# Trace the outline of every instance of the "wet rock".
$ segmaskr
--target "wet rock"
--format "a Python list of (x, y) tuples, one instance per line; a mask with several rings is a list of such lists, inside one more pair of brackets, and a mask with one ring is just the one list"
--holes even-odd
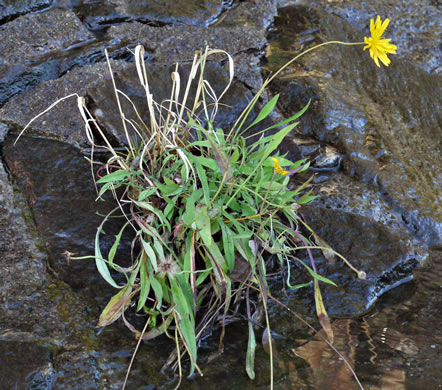
[(0, 24), (3, 24), (22, 15), (27, 14), (31, 12), (40, 11), (50, 6), (53, 0), (0, 0)]
[(1, 288), (0, 293), (0, 358), (3, 363), (0, 373), (3, 379), (2, 388), (28, 388), (39, 384), (48, 389), (54, 378), (51, 362), (52, 353), (63, 344), (62, 339), (67, 340), (72, 335), (65, 326), (57, 307), (57, 302), (53, 300), (47, 290), (51, 280), (46, 268), (47, 257), (41, 249), (35, 226), (33, 229), (30, 216), (22, 199), (14, 193), (2, 164), (0, 164), (0, 255), (2, 262), (0, 277)]
[(109, 26), (129, 21), (127, 17), (118, 12), (114, 4), (109, 1), (103, 1), (97, 2), (93, 0), (71, 0), (69, 1), (63, 1), (63, 5), (73, 9), (76, 14), (85, 25), (89, 29), (95, 32), (99, 32), (109, 27)]
[[(318, 197), (312, 204), (323, 209), (336, 210), (351, 214), (362, 216), (382, 225), (393, 231), (404, 231), (402, 216), (387, 203), (380, 193), (370, 186), (355, 180), (339, 173), (318, 172), (314, 180), (314, 192)], [(416, 247), (420, 245), (416, 242)]]
[[(57, 80), (51, 80), (44, 82), (39, 86), (27, 92), (10, 99), (0, 110), (0, 121), (4, 122), (12, 130), (19, 132), (28, 124), (31, 119), (41, 113), (57, 100), (75, 93), (81, 96), (87, 96), (87, 89), (101, 82), (108, 76), (109, 72), (107, 64), (103, 63), (81, 68), (76, 68)], [(89, 143), (84, 131), (84, 123), (78, 110), (76, 98), (72, 97), (61, 102), (54, 108), (32, 123), (26, 133), (57, 139), (79, 147), (88, 147)], [(115, 67), (117, 63), (112, 62)]]
[(124, 15), (139, 21), (159, 21), (165, 23), (183, 23), (193, 25), (204, 26), (212, 23), (219, 15), (223, 9), (223, 1), (219, 0), (168, 0), (160, 2), (149, 0), (145, 0), (141, 2), (135, 2), (128, 0), (114, 0), (117, 10)]
[(96, 2), (86, 0), (75, 3), (75, 10), (82, 20), (93, 30), (99, 30), (108, 27), (112, 24), (130, 21), (136, 21), (160, 25), (167, 24), (183, 24), (199, 26), (206, 26), (214, 22), (224, 8), (223, 1), (219, 0), (206, 0), (202, 1), (196, 0), (168, 0), (160, 2), (156, 1), (148, 0), (134, 2), (129, 0), (103, 1), (97, 4)]
[(336, 251), (342, 255), (357, 269), (365, 272), (368, 277), (364, 280), (358, 279), (356, 273), (350, 270), (341, 259), (337, 258), (331, 262), (321, 260), (321, 254), (316, 250), (316, 258), (319, 264), (320, 274), (324, 275), (338, 284), (338, 288), (323, 284), (324, 301), (330, 316), (351, 316), (360, 315), (370, 308), (379, 296), (386, 291), (410, 279), (413, 270), (423, 258), (407, 233), (389, 228), (382, 224), (359, 214), (329, 209), (325, 209), (309, 206), (303, 206), (304, 214), (309, 225), (317, 235)]
[[(259, 91), (262, 86), (263, 82), (263, 78), (261, 72), (260, 59), (255, 55), (244, 53), (242, 53), (234, 57), (235, 69), (235, 78), (242, 82), (255, 94)], [(225, 67), (227, 71), (227, 63)], [(266, 95), (266, 90), (263, 94)]]
[[(49, 302), (44, 290), (48, 282), (45, 266), (46, 262), (46, 257), (39, 247), (35, 231), (30, 231), (26, 226), (20, 205), (15, 203), (16, 199), (12, 187), (9, 183), (7, 174), (0, 163), (0, 253), (2, 260), (2, 269), (0, 273), (0, 280), (2, 287), (0, 291), (0, 326), (2, 330), (12, 328), (16, 331), (36, 332), (41, 338), (52, 329), (58, 329), (60, 320), (54, 307)], [(43, 312), (47, 322), (43, 325), (40, 320)]]
[(344, 156), (339, 153), (338, 149), (333, 146), (323, 142), (319, 142), (316, 140), (308, 137), (295, 135), (290, 135), (290, 142), (285, 143), (281, 149), (285, 152), (289, 153), (289, 155), (293, 155), (293, 145), (298, 155), (293, 160), (301, 159), (305, 159), (311, 163), (311, 170), (323, 172), (334, 171), (338, 170), (340, 168), (341, 162)]
[[(94, 115), (103, 126), (107, 133), (112, 135), (112, 139), (116, 140), (121, 144), (126, 144), (126, 137), (121, 124), (120, 114), (115, 103), (113, 83), (109, 80), (93, 88), (89, 88), (88, 93), (91, 98), (91, 108)], [(215, 122), (216, 127), (228, 130), (241, 112), (252, 98), (251, 92), (240, 83), (234, 81), (221, 101), (225, 106), (219, 106)], [(145, 123), (150, 122), (146, 105), (145, 91), (140, 86), (139, 80), (134, 64), (129, 64), (122, 69), (114, 71), (117, 87), (130, 97)], [(155, 101), (160, 102), (170, 98), (172, 88), (171, 73), (175, 70), (175, 66), (165, 67), (166, 66), (147, 65), (148, 79)], [(217, 63), (207, 63), (205, 70), (205, 75), (216, 95), (220, 96), (229, 83), (229, 75)], [(180, 100), (184, 97), (185, 88), (190, 70), (190, 64), (182, 64), (178, 70), (181, 81), (181, 89)], [(126, 118), (140, 123), (131, 104), (122, 100), (122, 108)], [(193, 97), (196, 91), (196, 82), (194, 82), (189, 94), (186, 104), (187, 107), (192, 107), (194, 103)], [(133, 135), (129, 128), (131, 136)]]
[(0, 51), (3, 53), (1, 62), (5, 65), (19, 64), (25, 62), (35, 63), (42, 60), (49, 55), (59, 51), (64, 50), (75, 45), (95, 38), (81, 23), (74, 13), (68, 10), (52, 9), (46, 12), (35, 14), (28, 14), (17, 19), (0, 27)]
[(41, 81), (47, 79), (55, 79), (58, 75), (58, 68), (52, 64), (34, 67), (21, 64), (14, 64), (16, 65), (0, 67), (0, 106), (4, 104), (11, 97), (33, 87)]
[(305, 5), (324, 8), (328, 12), (338, 15), (359, 29), (368, 31), (369, 19), (380, 15), (383, 19), (388, 17), (391, 21), (388, 31), (388, 36), (398, 47), (398, 55), (405, 56), (428, 72), (433, 73), (440, 73), (442, 69), (442, 56), (440, 36), (440, 23), (442, 16), (441, 2), (430, 0), (403, 0), (399, 2), (387, 2), (379, 0), (368, 2), (358, 2), (347, 0), (340, 0), (328, 1), (321, 0), (304, 2)]
[(135, 46), (137, 42), (141, 43), (149, 54), (148, 58), (154, 62), (170, 65), (176, 62), (192, 61), (196, 50), (204, 50), (207, 45), (213, 49), (219, 49), (227, 51), (229, 54), (234, 55), (251, 50), (260, 50), (264, 48), (267, 42), (264, 31), (239, 26), (235, 27), (201, 28), (177, 25), (161, 27), (161, 28), (148, 26), (138, 23), (132, 23), (111, 27), (106, 34), (112, 43), (118, 41)]
[(0, 369), (0, 374), (2, 378), (2, 387), (5, 389), (21, 389), (28, 388), (47, 389), (51, 388), (55, 380), (53, 367), (50, 361), (51, 357), (49, 351), (44, 348), (37, 345), (19, 341), (9, 342), (4, 342), (0, 341), (0, 354), (3, 363)]
[(274, 18), (277, 14), (276, 1), (271, 0), (269, 1), (245, 1), (236, 3), (223, 14), (215, 24), (217, 26), (243, 26), (257, 28), (264, 30), (268, 29), (274, 21)]
[[(347, 175), (368, 184), (378, 191), (393, 210), (400, 215), (403, 221), (403, 229), (409, 230), (416, 238), (431, 245), (440, 241), (441, 217), (440, 196), (442, 192), (440, 176), (442, 165), (439, 148), (440, 140), (440, 101), (438, 95), (440, 80), (437, 76), (428, 74), (412, 63), (393, 56), (391, 67), (378, 69), (368, 55), (358, 47), (348, 48), (334, 46), (318, 50), (303, 57), (270, 86), (275, 91), (281, 92), (280, 107), (287, 116), (295, 113), (312, 97), (312, 104), (302, 119), (299, 129), (303, 134), (335, 146), (345, 157), (342, 162), (342, 171)], [(365, 32), (358, 31), (340, 18), (320, 10), (302, 7), (292, 7), (281, 10), (276, 26), (281, 33), (269, 49), (269, 69), (275, 69), (298, 52), (303, 45), (311, 45), (334, 39), (346, 41), (360, 41)]]
[[(68, 251), (80, 256), (93, 255), (96, 229), (103, 219), (95, 213), (107, 214), (113, 206), (103, 202), (95, 202), (96, 194), (91, 176), (90, 165), (79, 151), (70, 145), (48, 140), (38, 140), (28, 137), (20, 139), (17, 146), (13, 146), (14, 137), (10, 136), (4, 143), (3, 154), (8, 166), (24, 193), (30, 205), (42, 243), (48, 255), (50, 268), (57, 277), (77, 289), (86, 289), (91, 297), (104, 297), (98, 291), (109, 291), (108, 286), (97, 272), (94, 260), (69, 261), (62, 253)], [(115, 225), (109, 224), (105, 229), (105, 234), (102, 242), (104, 254), (112, 246), (114, 236), (118, 233), (120, 223)], [(125, 237), (125, 242), (130, 246), (131, 237)]]
[(3, 54), (0, 63), (0, 106), (11, 97), (36, 85), (45, 80), (54, 79), (72, 67), (76, 63), (67, 57), (70, 48), (83, 45), (95, 39), (81, 23), (75, 15), (69, 10), (52, 9), (46, 12), (35, 14), (29, 14), (18, 18), (0, 27), (0, 50)]

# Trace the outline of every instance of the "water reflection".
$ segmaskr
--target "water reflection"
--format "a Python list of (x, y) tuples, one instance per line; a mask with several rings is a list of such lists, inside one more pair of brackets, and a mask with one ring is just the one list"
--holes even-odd
[[(439, 310), (441, 302), (442, 259), (439, 252), (433, 258), (433, 263), (422, 269), (416, 270), (414, 281), (390, 291), (382, 299), (371, 314), (365, 318), (349, 319), (339, 319), (333, 322), (334, 344), (356, 373), (364, 389), (400, 390), (405, 389), (434, 389), (439, 382), (442, 363), (440, 356), (440, 348), (442, 333), (440, 326), (442, 315)], [(297, 339), (299, 346), (290, 348), (288, 354), (293, 358), (279, 365), (281, 370), (277, 388), (286, 389), (325, 389), (336, 390), (340, 389), (351, 390), (360, 388), (346, 364), (318, 335), (314, 335), (309, 339)], [(285, 348), (276, 340), (277, 348)], [(309, 366), (306, 370), (305, 363)]]

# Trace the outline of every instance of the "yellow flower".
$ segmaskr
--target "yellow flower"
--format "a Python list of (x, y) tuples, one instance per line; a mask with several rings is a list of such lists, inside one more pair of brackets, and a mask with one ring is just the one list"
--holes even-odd
[(369, 48), (371, 57), (375, 62), (378, 67), (380, 67), (379, 60), (386, 66), (390, 65), (390, 60), (387, 56), (387, 54), (396, 54), (397, 46), (389, 43), (391, 39), (382, 38), (382, 35), (388, 26), (390, 21), (387, 17), (382, 24), (380, 16), (377, 16), (376, 22), (374, 22), (374, 18), (370, 20), (370, 29), (371, 37), (364, 37), (364, 42), (367, 46), (364, 47), (364, 51)]
[(288, 171), (282, 169), (279, 163), (278, 159), (274, 158), (272, 158), (272, 159), (274, 163), (274, 168), (276, 172), (282, 175), (284, 175), (288, 174)]

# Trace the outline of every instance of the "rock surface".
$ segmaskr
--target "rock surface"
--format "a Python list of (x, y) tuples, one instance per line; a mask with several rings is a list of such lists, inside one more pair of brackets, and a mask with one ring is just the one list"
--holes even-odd
[(72, 2), (71, 6), (73, 6), (76, 12), (88, 27), (93, 30), (100, 30), (116, 23), (137, 21), (149, 24), (160, 26), (166, 24), (180, 24), (193, 25), (201, 27), (207, 26), (214, 22), (224, 9), (225, 2), (218, 0), (168, 0), (159, 2), (154, 0), (137, 1), (123, 0), (105, 0), (98, 2), (84, 0)]
[[(53, 103), (69, 95), (76, 94), (83, 96), (87, 96), (87, 89), (103, 81), (108, 75), (108, 65), (103, 63), (87, 67), (75, 68), (60, 79), (47, 81), (35, 88), (8, 101), (0, 110), (0, 118), (12, 130), (18, 131), (23, 128), (35, 117), (44, 111)], [(27, 133), (57, 139), (79, 147), (84, 147), (89, 144), (84, 129), (84, 123), (78, 110), (76, 97), (72, 96), (58, 104), (55, 109), (49, 111), (33, 122)]]
[(405, 57), (429, 73), (439, 74), (442, 70), (442, 54), (440, 49), (441, 41), (441, 26), (442, 10), (440, 0), (422, 0), (384, 1), (378, 0), (367, 2), (360, 2), (348, 0), (338, 0), (328, 1), (318, 0), (320, 1), (298, 2), (310, 6), (316, 6), (324, 8), (328, 12), (337, 15), (360, 29), (367, 29), (369, 18), (376, 18), (378, 14), (384, 19), (388, 17), (391, 21), (388, 31), (388, 36), (400, 49), (397, 55)]
[[(221, 110), (219, 126), (226, 127), (260, 88), (267, 71), (274, 71), (304, 48), (329, 39), (360, 41), (368, 30), (368, 19), (378, 14), (391, 19), (387, 37), (400, 47), (389, 68), (378, 69), (361, 47), (328, 47), (304, 57), (280, 76), (271, 86), (272, 94), (281, 93), (278, 109), (282, 116), (292, 115), (313, 99), (296, 132), (281, 148), (291, 159), (306, 158), (312, 162), (313, 188), (320, 198), (300, 211), (319, 236), (369, 276), (362, 282), (339, 259), (325, 261), (320, 251), (313, 251), (320, 273), (337, 282), (338, 287), (322, 286), (327, 311), (334, 317), (362, 315), (382, 294), (411, 279), (414, 267), (429, 256), (428, 245), (439, 245), (441, 221), (440, 97), (440, 5), (432, 0), (355, 2), (346, 0), (305, 2), (296, 0), (192, 1), (165, 1), (25, 0), (0, 2), (0, 153), (0, 285), (0, 360), (7, 362), (0, 370), (6, 388), (121, 388), (135, 343), (133, 336), (119, 321), (99, 334), (94, 328), (100, 311), (114, 292), (101, 280), (92, 262), (69, 262), (60, 254), (65, 250), (90, 255), (99, 218), (94, 210), (108, 211), (106, 202), (96, 203), (89, 165), (82, 157), (89, 146), (74, 96), (33, 122), (16, 147), (12, 145), (17, 133), (34, 117), (59, 98), (75, 93), (85, 97), (88, 106), (114, 144), (124, 143), (103, 48), (108, 50), (117, 84), (142, 108), (144, 98), (138, 86), (131, 51), (139, 41), (144, 45), (151, 84), (158, 101), (169, 96), (171, 69), (179, 61), (183, 79), (196, 50), (211, 47), (228, 51), (235, 59), (235, 80), (225, 102), (234, 108)], [(229, 326), (223, 356), (213, 361), (218, 334), (203, 345), (198, 359), (206, 376), (184, 380), (183, 388), (194, 389), (219, 383), (244, 388), (268, 388), (268, 358), (258, 346), (255, 382), (250, 382), (243, 373), (246, 322)], [(318, 366), (313, 358), (319, 348), (322, 360), (328, 353), (312, 342), (292, 356), (300, 326), (273, 303), (270, 307), (273, 330), (283, 336), (287, 351), (275, 356), (276, 381), (282, 389), (300, 385), (293, 378), (310, 377), (303, 368), (308, 362), (319, 382), (336, 362), (323, 359)], [(401, 354), (383, 361), (393, 374), (399, 365), (411, 361), (416, 368), (404, 367), (403, 373), (418, 373), (430, 362), (416, 359), (415, 344), (429, 356), (435, 356), (430, 333), (423, 342), (408, 337), (400, 316), (405, 315), (414, 333), (422, 332), (422, 323), (412, 319), (414, 283), (406, 284), (401, 299), (407, 307), (405, 314), (383, 314), (368, 320), (378, 331), (391, 326), (388, 319), (395, 318), (397, 331), (385, 344)], [(173, 346), (167, 339), (158, 339), (141, 346), (127, 388), (174, 388), (177, 380), (159, 372)], [(349, 327), (338, 321), (333, 326), (340, 346), (357, 369), (365, 365), (366, 328), (347, 339)], [(314, 321), (312, 290), (284, 293), (279, 279), (271, 291), (310, 321)], [(439, 285), (427, 275), (416, 288), (431, 285), (431, 298), (417, 300), (419, 315), (438, 325), (436, 292)], [(207, 66), (211, 82), (218, 91), (226, 84), (228, 65), (225, 60)], [(104, 249), (111, 247), (118, 224), (105, 228)], [(415, 388), (431, 388), (432, 378), (422, 387), (417, 379), (406, 379)], [(128, 320), (140, 329), (140, 321), (135, 315)], [(296, 277), (303, 275), (302, 267), (295, 267)], [(342, 382), (353, 386), (351, 377)], [(120, 261), (129, 258), (123, 250)], [(440, 373), (436, 365), (429, 372)], [(130, 245), (130, 234), (123, 240)]]
[(50, 6), (53, 0), (0, 0), (0, 24), (8, 22), (20, 16), (31, 12), (40, 11)]
[[(367, 184), (378, 192), (394, 213), (402, 218), (404, 227), (416, 238), (433, 246), (440, 241), (442, 216), (440, 205), (442, 160), (440, 156), (440, 100), (437, 95), (442, 82), (437, 75), (428, 74), (412, 63), (398, 59), (387, 69), (378, 69), (366, 53), (358, 48), (326, 47), (302, 58), (270, 87), (281, 93), (280, 107), (286, 115), (292, 115), (299, 110), (308, 98), (312, 96), (312, 106), (304, 117), (300, 129), (302, 133), (332, 145), (345, 157), (342, 162), (342, 172), (346, 175)], [(362, 33), (339, 18), (323, 11), (300, 6), (286, 8), (276, 23), (277, 29), (285, 31), (269, 48), (269, 69), (275, 69), (286, 59), (293, 56), (298, 48), (306, 42), (311, 46), (332, 39), (355, 42)]]
[(83, 45), (96, 39), (83, 25), (71, 10), (51, 9), (37, 14), (29, 14), (20, 17), (0, 27), (0, 50), (3, 54), (0, 60), (0, 105), (19, 92), (26, 90), (44, 80), (55, 79), (64, 71), (73, 65), (67, 64), (63, 59), (65, 53), (74, 47)]

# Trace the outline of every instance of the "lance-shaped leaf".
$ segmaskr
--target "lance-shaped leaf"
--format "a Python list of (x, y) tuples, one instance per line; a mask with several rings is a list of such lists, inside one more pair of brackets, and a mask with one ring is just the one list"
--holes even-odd
[(249, 334), (247, 351), (246, 358), (246, 371), (249, 377), (252, 381), (255, 377), (254, 364), (255, 359), (256, 341), (252, 323), (250, 320), (248, 323)]
[(112, 182), (124, 180), (127, 177), (135, 173), (135, 172), (128, 170), (118, 170), (116, 171), (111, 173), (99, 179), (97, 182), (99, 184)]
[(333, 331), (331, 327), (330, 320), (324, 306), (322, 297), (319, 286), (319, 282), (316, 278), (314, 281), (314, 293), (317, 313), (319, 321), (330, 343), (333, 343), (334, 337)]
[(118, 319), (130, 303), (132, 296), (132, 287), (128, 284), (118, 293), (112, 297), (100, 316), (99, 321), (97, 327), (104, 327), (112, 323)]
[(221, 146), (212, 141), (210, 137), (208, 137), (208, 139), (211, 145), (214, 154), (219, 168), (222, 174), (225, 178), (225, 182), (230, 182), (233, 178), (233, 172), (232, 167), (231, 167), (229, 158), (226, 155), (222, 149)]

